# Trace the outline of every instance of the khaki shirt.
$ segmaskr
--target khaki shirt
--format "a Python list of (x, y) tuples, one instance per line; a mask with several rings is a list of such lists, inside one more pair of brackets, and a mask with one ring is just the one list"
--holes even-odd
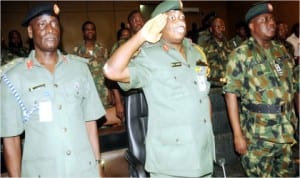
[(210, 117), (210, 104), (208, 95), (210, 86), (206, 79), (206, 72), (198, 68), (204, 69), (208, 66), (195, 66), (198, 61), (205, 63), (206, 59), (204, 53), (201, 54), (189, 40), (185, 39), (183, 42), (187, 58), (187, 62), (177, 50), (169, 46), (162, 40), (154, 44), (147, 44), (142, 47), (138, 56), (133, 59), (129, 65), (130, 79), (130, 83), (120, 83), (120, 86), (125, 90), (133, 88), (143, 88), (148, 106), (148, 129), (146, 139), (146, 169), (150, 172), (160, 173), (168, 175), (179, 176), (191, 176), (195, 177), (207, 174), (213, 172), (214, 146), (214, 138)]
[(85, 123), (92, 120), (96, 120), (105, 114), (104, 108), (99, 99), (98, 94), (88, 67), (84, 59), (71, 55), (62, 55), (58, 50), (59, 58), (53, 75), (48, 70), (38, 63), (35, 57), (35, 51), (32, 51), (28, 58), (23, 59), (19, 58), (14, 65), (7, 70), (5, 65), (1, 75), (5, 74), (16, 90), (19, 94), (27, 110), (29, 111), (36, 107), (38, 108), (30, 116), (28, 121), (23, 122), (22, 112), (16, 98), (3, 80), (1, 82), (1, 137), (7, 137), (19, 135), (25, 130), (25, 139), (22, 162), (22, 176), (29, 177), (70, 177), (99, 176), (92, 148), (88, 138), (87, 131)]

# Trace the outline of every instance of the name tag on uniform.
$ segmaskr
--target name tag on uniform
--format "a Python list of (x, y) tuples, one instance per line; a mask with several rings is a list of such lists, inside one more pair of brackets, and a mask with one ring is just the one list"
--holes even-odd
[(171, 62), (171, 67), (178, 67), (182, 66), (182, 63), (180, 62), (173, 62), (172, 64)]
[(40, 102), (39, 103), (39, 118), (40, 122), (51, 122), (53, 120), (52, 111), (52, 105), (51, 101), (42, 101)]

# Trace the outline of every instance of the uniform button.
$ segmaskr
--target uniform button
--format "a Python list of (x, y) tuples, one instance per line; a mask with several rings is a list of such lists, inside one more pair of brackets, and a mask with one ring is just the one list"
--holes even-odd
[(93, 164), (91, 163), (93, 162), (89, 161), (89, 165)]
[(199, 102), (202, 103), (202, 100), (200, 98)]
[(179, 141), (178, 137), (176, 140), (177, 144)]
[(190, 64), (188, 64), (188, 68), (190, 68)]
[(62, 128), (63, 132), (67, 133), (65, 132), (67, 132), (67, 128), (63, 128), (63, 130)]
[(62, 105), (58, 105), (58, 110), (61, 110), (62, 109)]
[(174, 77), (175, 81), (177, 79), (175, 75)]
[(57, 89), (58, 85), (59, 84), (54, 84), (54, 88), (55, 86)]
[(206, 119), (204, 119), (204, 123), (206, 123)]
[(67, 156), (70, 156), (71, 155), (71, 151), (69, 150), (67, 150), (66, 153)]
[(194, 81), (194, 84), (197, 85), (197, 81)]

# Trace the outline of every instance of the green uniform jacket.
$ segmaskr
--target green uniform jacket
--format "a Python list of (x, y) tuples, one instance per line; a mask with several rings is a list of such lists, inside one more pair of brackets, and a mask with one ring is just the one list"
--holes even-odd
[(224, 88), (224, 92), (233, 93), (241, 97), (242, 109), (242, 113), (240, 117), (242, 130), (246, 137), (250, 140), (253, 138), (266, 140), (277, 143), (292, 143), (295, 141), (293, 137), (294, 132), (293, 125), (296, 126), (296, 118), (293, 108), (283, 113), (264, 113), (252, 112), (245, 107), (244, 106), (248, 104), (283, 105), (289, 104), (293, 105), (293, 97), (295, 91), (293, 87), (293, 68), (294, 62), (290, 55), (282, 45), (272, 40), (272, 46), (268, 49), (264, 49), (257, 44), (257, 43), (252, 36), (230, 54), (226, 74), (227, 84)]
[(146, 169), (151, 172), (159, 173), (168, 175), (188, 177), (195, 177), (207, 174), (213, 172), (214, 146), (214, 139), (210, 116), (210, 106), (208, 94), (210, 86), (206, 79), (206, 66), (195, 66), (198, 61), (206, 62), (204, 53), (201, 54), (189, 40), (185, 39), (183, 42), (187, 58), (187, 62), (177, 50), (169, 46), (162, 40), (154, 44), (146, 44), (142, 47), (138, 56), (133, 59), (129, 65), (130, 77), (130, 83), (120, 83), (121, 87), (125, 90), (133, 88), (143, 88), (149, 108), (148, 123), (148, 129), (146, 139)]
[[(25, 123), (22, 122), (22, 112), (16, 98), (3, 80), (1, 82), (1, 137), (7, 137), (19, 135), (25, 130), (25, 139), (22, 162), (22, 176), (27, 177), (71, 177), (98, 176), (98, 169), (95, 162), (95, 158), (89, 141), (85, 124), (88, 121), (95, 120), (103, 116), (105, 112), (97, 93), (92, 77), (88, 68), (86, 60), (72, 55), (62, 55), (58, 50), (59, 58), (53, 75), (48, 70), (38, 63), (35, 57), (35, 51), (32, 51), (28, 58), (19, 58), (15, 60), (15, 64), (9, 64), (3, 67), (1, 76), (5, 74), (16, 90), (19, 94), (27, 110), (29, 111), (37, 107)], [(52, 121), (41, 121), (42, 116), (46, 111), (48, 115), (52, 115)], [(50, 103), (52, 107), (46, 106), (41, 103)]]

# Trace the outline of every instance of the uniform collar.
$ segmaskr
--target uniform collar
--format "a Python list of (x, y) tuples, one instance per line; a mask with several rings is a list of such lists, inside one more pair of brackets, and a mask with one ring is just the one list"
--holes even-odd
[[(36, 51), (34, 50), (33, 49), (25, 60), (26, 68), (29, 69), (30, 69), (35, 66), (43, 67), (38, 61), (35, 56)], [(58, 55), (58, 61), (56, 65), (60, 65), (62, 63), (67, 63), (69, 62), (67, 58), (63, 55), (61, 53), (58, 49), (57, 51)]]

